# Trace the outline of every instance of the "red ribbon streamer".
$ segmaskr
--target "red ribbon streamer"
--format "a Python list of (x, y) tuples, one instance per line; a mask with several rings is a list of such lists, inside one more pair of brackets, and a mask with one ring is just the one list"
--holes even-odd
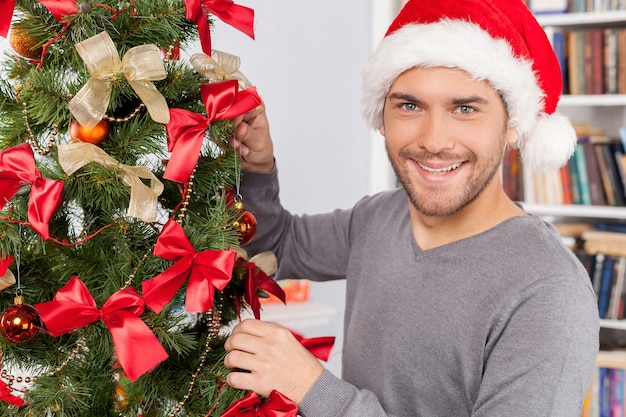
[(24, 404), (24, 400), (20, 397), (13, 395), (11, 388), (7, 384), (0, 380), (0, 400), (7, 402), (9, 404), (14, 405), (19, 407)]
[(74, 15), (79, 12), (79, 8), (78, 4), (76, 0), (40, 0), (40, 3), (44, 5), (50, 12), (54, 16), (56, 20), (63, 24), (64, 24), (64, 17), (70, 15)]
[(247, 277), (245, 278), (246, 288), (246, 293), (244, 294), (244, 298), (251, 308), (256, 319), (260, 319), (260, 303), (258, 293), (260, 289), (269, 293), (277, 297), (284, 303), (286, 302), (284, 290), (270, 277), (253, 263), (241, 258), (237, 262), (244, 265), (244, 267), (247, 271)]
[(151, 370), (169, 356), (149, 327), (138, 317), (144, 310), (144, 301), (133, 286), (118, 291), (111, 296), (99, 310), (87, 287), (77, 276), (73, 276), (68, 283), (57, 292), (52, 301), (45, 302), (35, 305), (48, 331), (55, 337), (74, 331), (98, 320), (102, 320), (111, 333), (118, 361), (129, 378), (134, 381), (147, 372)]
[(225, 410), (221, 417), (296, 417), (299, 409), (295, 403), (279, 392), (274, 390), (266, 400), (262, 401), (255, 392), (251, 392), (245, 397), (235, 402)]
[(335, 337), (331, 336), (309, 338), (305, 338), (301, 335), (293, 331), (291, 332), (298, 341), (317, 358), (327, 362), (335, 342)]
[(64, 182), (43, 178), (36, 168), (33, 151), (29, 144), (25, 143), (0, 152), (0, 202), (2, 206), (13, 198), (22, 185), (29, 183), (31, 187), (28, 208), (28, 219), (31, 227), (46, 240), (49, 238), (49, 221), (62, 202)]
[(15, 0), (0, 0), (0, 36), (6, 38), (11, 25), (11, 22), (13, 15), (15, 4)]
[(170, 122), (165, 126), (168, 138), (168, 150), (172, 153), (163, 177), (167, 179), (178, 182), (187, 182), (197, 163), (205, 133), (210, 124), (216, 121), (235, 118), (253, 109), (262, 103), (254, 86), (239, 92), (238, 80), (228, 80), (221, 82), (201, 85), (200, 91), (207, 113), (207, 117), (184, 109), (170, 109)]
[(154, 254), (162, 258), (177, 262), (160, 274), (142, 283), (143, 296), (146, 304), (157, 313), (173, 298), (184, 282), (189, 278), (186, 295), (186, 311), (191, 312), (204, 312), (210, 310), (213, 304), (215, 289), (223, 290), (231, 279), (236, 255), (234, 251), (209, 250), (196, 252), (184, 232), (182, 226), (174, 221), (169, 221), (165, 226), (155, 245)]
[(211, 30), (208, 18), (208, 13), (210, 12), (221, 20), (254, 39), (254, 10), (244, 6), (234, 4), (233, 0), (185, 0), (186, 8), (186, 18), (195, 22), (198, 26), (198, 31), (203, 52), (211, 57), (212, 53)]

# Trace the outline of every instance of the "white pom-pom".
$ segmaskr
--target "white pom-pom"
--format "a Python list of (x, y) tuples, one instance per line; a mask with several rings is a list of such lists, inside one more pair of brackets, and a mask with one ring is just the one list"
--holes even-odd
[(543, 114), (539, 116), (533, 129), (529, 132), (523, 140), (521, 146), (522, 158), (525, 168), (537, 171), (546, 171), (558, 169), (565, 164), (572, 155), (576, 147), (577, 139), (576, 133), (569, 119), (558, 113), (550, 115)]

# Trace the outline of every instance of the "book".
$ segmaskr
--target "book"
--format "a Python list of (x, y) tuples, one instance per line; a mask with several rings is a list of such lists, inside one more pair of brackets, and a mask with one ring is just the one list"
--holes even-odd
[(611, 200), (614, 201), (612, 205), (621, 206), (625, 206), (624, 187), (615, 156), (615, 147), (610, 143), (600, 143), (595, 145), (595, 146), (601, 150), (600, 158), (601, 158), (603, 164), (606, 168), (609, 186), (607, 188), (607, 202), (609, 191), (612, 195)]
[(604, 30), (601, 28), (592, 28), (587, 30), (589, 33), (588, 37), (589, 47), (591, 49), (590, 60), (590, 80), (586, 88), (588, 94), (604, 94), (604, 70), (605, 66), (604, 59)]
[(593, 274), (591, 275), (592, 285), (597, 298), (600, 294), (600, 290), (602, 275), (603, 266), (605, 255), (601, 253), (595, 254), (594, 261), (592, 267)]
[(573, 204), (574, 200), (572, 192), (572, 185), (570, 173), (569, 161), (559, 169), (560, 180), (561, 184), (562, 204)]
[(607, 204), (598, 160), (593, 143), (590, 142), (589, 138), (580, 138), (585, 156), (588, 186), (590, 195), (591, 205), (598, 205), (602, 206)]
[(609, 368), (608, 374), (609, 382), (609, 417), (624, 417), (624, 369)]
[(577, 185), (580, 195), (580, 204), (585, 205), (591, 205), (591, 196), (590, 192), (588, 176), (587, 171), (587, 164), (585, 158), (585, 152), (582, 143), (578, 143), (573, 154), (574, 162), (576, 164), (577, 180)]
[[(626, 94), (626, 53), (618, 53), (618, 94)], [(617, 42), (618, 51), (626, 51), (626, 28), (617, 28)]]
[(611, 256), (606, 256), (603, 263), (601, 278), (600, 288), (600, 292), (598, 296), (598, 304), (599, 314), (600, 318), (607, 318), (611, 290), (613, 283), (614, 270), (615, 258)]
[(624, 272), (626, 257), (618, 257), (613, 267), (612, 284), (609, 295), (610, 299), (606, 318), (615, 320), (619, 319), (620, 305), (622, 301), (624, 282)]
[(604, 28), (604, 60), (605, 64), (604, 69), (604, 85), (605, 93), (610, 94), (617, 94), (618, 90), (618, 50), (617, 46), (618, 40), (618, 32), (616, 28)]

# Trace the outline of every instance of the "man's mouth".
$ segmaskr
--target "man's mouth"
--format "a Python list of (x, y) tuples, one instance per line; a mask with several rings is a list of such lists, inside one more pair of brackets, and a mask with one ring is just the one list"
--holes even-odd
[(423, 164), (418, 162), (418, 166), (422, 169), (426, 171), (431, 173), (438, 174), (446, 173), (459, 168), (462, 164), (463, 163), (459, 162), (449, 166), (440, 168), (435, 168), (429, 167)]

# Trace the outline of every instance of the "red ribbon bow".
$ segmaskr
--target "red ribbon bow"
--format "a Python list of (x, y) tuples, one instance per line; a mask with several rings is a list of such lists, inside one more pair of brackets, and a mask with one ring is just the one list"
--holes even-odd
[(118, 291), (111, 296), (99, 310), (93, 298), (85, 285), (77, 276), (73, 276), (68, 283), (57, 292), (52, 301), (45, 302), (35, 305), (48, 331), (55, 337), (68, 333), (85, 326), (97, 320), (102, 320), (111, 333), (118, 361), (126, 374), (133, 382), (145, 373), (151, 370), (169, 356), (149, 327), (137, 316), (144, 312), (144, 301), (133, 286)]
[(235, 402), (225, 410), (221, 417), (296, 417), (299, 409), (295, 403), (279, 392), (274, 390), (266, 400), (262, 401), (255, 392), (251, 392), (245, 397)]
[(7, 384), (0, 380), (0, 400), (7, 402), (9, 404), (14, 405), (18, 407), (22, 406), (24, 404), (24, 400), (20, 397), (13, 395), (11, 388)]
[(2, 258), (0, 258), (0, 277), (2, 277), (6, 272), (9, 266), (13, 263), (14, 259), (12, 255), (7, 255), (6, 257)]
[(78, 4), (76, 0), (39, 0), (50, 12), (55, 18), (55, 19), (61, 23), (65, 23), (63, 21), (65, 16), (78, 14), (79, 8)]
[(15, 5), (15, 0), (0, 0), (0, 36), (7, 38), (6, 37), (10, 27)]
[(31, 227), (45, 239), (49, 239), (49, 229), (48, 222), (62, 202), (64, 182), (43, 178), (36, 168), (33, 151), (29, 144), (25, 143), (0, 152), (0, 205), (4, 205), (8, 201), (13, 198), (22, 185), (28, 182), (31, 186), (28, 208), (28, 219)]
[(215, 121), (235, 118), (253, 109), (262, 103), (254, 87), (238, 91), (238, 80), (229, 80), (221, 82), (201, 85), (200, 92), (207, 111), (207, 117), (187, 110), (174, 108), (170, 110), (170, 122), (165, 126), (168, 138), (168, 150), (172, 153), (163, 177), (172, 181), (185, 182), (189, 179), (198, 160), (206, 130)]
[(194, 248), (186, 236), (182, 227), (176, 221), (169, 221), (165, 226), (155, 245), (154, 254), (162, 258), (177, 262), (160, 274), (142, 283), (143, 296), (146, 304), (158, 314), (163, 308), (175, 295), (187, 278), (189, 278), (186, 295), (186, 311), (191, 312), (204, 312), (210, 310), (213, 304), (214, 294), (215, 289), (223, 290), (231, 279), (236, 253), (231, 251), (211, 250), (196, 252)]
[(244, 268), (247, 270), (247, 277), (245, 278), (246, 288), (246, 293), (244, 294), (244, 298), (251, 308), (256, 319), (260, 319), (260, 303), (258, 293), (259, 289), (267, 292), (275, 296), (284, 303), (286, 302), (284, 290), (270, 277), (253, 263), (241, 258), (239, 258), (237, 263), (244, 264)]
[(195, 22), (198, 26), (198, 31), (203, 52), (207, 55), (212, 56), (211, 33), (208, 17), (209, 12), (228, 24), (254, 39), (254, 10), (244, 6), (234, 4), (233, 0), (185, 0), (186, 8), (186, 18)]

